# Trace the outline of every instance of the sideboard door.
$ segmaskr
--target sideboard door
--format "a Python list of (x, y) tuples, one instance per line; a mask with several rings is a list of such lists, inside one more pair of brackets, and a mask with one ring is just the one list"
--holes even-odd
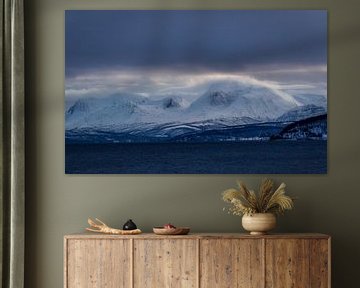
[(101, 240), (89, 239), (68, 239), (66, 252), (67, 264), (65, 283), (65, 287), (72, 288), (127, 288), (131, 287), (131, 249), (130, 240), (120, 240), (122, 239), (111, 240), (99, 239)]
[(197, 264), (197, 248), (198, 240), (194, 239), (136, 239), (134, 242), (134, 288), (185, 288), (197, 288), (198, 273)]
[(266, 239), (266, 288), (285, 288), (289, 287), (298, 288), (302, 288), (306, 287), (313, 288), (322, 288), (329, 287), (329, 243), (327, 239)]
[(331, 279), (330, 280), (331, 262), (330, 243), (331, 243), (329, 239), (311, 239), (310, 242), (310, 288), (326, 288), (330, 287)]
[(200, 244), (200, 287), (207, 288), (207, 287), (216, 288), (257, 288), (264, 287), (264, 282), (263, 243), (261, 239), (201, 239)]
[(309, 287), (309, 273), (310, 269), (309, 264), (309, 240), (303, 239), (266, 239), (266, 287), (271, 288), (285, 288), (289, 287), (296, 288), (300, 288)]

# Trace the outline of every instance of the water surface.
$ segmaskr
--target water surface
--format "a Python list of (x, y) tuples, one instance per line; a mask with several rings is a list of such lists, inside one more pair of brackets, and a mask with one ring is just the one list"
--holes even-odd
[(267, 142), (261, 141), (256, 141), (217, 143), (129, 143), (107, 144), (66, 144), (65, 170), (66, 174), (318, 174), (327, 173), (327, 141), (290, 141), (280, 140)]

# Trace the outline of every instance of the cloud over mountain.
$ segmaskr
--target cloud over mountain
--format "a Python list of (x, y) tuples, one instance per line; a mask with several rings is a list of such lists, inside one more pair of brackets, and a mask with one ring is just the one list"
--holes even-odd
[[(142, 126), (146, 127), (169, 123), (185, 124), (197, 122), (220, 121), (225, 122), (229, 125), (237, 125), (246, 123), (265, 122), (274, 120), (286, 113), (304, 104), (291, 95), (278, 89), (272, 84), (245, 77), (226, 80), (222, 77), (216, 77), (211, 80), (198, 81), (192, 91), (196, 96), (192, 95), (189, 99), (179, 95), (175, 95), (175, 90), (169, 94), (142, 95), (138, 93), (118, 93), (106, 96), (96, 97), (80, 97), (67, 107), (66, 114), (66, 129), (90, 128), (95, 129), (108, 129), (116, 131)], [(311, 103), (310, 98), (306, 104)], [(304, 95), (300, 100), (304, 100)], [(318, 101), (318, 97), (313, 99)]]

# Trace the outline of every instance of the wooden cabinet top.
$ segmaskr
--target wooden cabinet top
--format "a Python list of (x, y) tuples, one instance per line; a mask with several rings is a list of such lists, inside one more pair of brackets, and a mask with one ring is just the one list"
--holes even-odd
[(137, 235), (114, 235), (89, 233), (85, 233), (71, 234), (63, 236), (66, 239), (162, 239), (166, 238), (167, 239), (171, 238), (178, 239), (207, 239), (211, 238), (222, 239), (328, 239), (331, 237), (328, 235), (317, 233), (298, 233), (278, 234), (256, 235), (251, 235), (243, 233), (191, 233), (187, 235), (157, 235), (153, 233), (145, 233)]

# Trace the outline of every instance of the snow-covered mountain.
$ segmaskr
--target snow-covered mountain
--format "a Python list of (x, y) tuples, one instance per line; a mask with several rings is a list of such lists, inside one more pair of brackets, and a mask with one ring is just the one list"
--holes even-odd
[(214, 84), (194, 101), (189, 104), (182, 98), (178, 96), (171, 96), (158, 100), (154, 100), (150, 97), (141, 96), (137, 95), (123, 94), (112, 95), (107, 97), (89, 98), (80, 99), (70, 106), (66, 112), (66, 129), (103, 127), (112, 128), (119, 128), (130, 124), (149, 123), (161, 124), (174, 122), (183, 123), (221, 119), (232, 119), (251, 118), (255, 121), (266, 121), (277, 118), (289, 110), (300, 105), (293, 97), (280, 91), (274, 90), (264, 86), (228, 82)]
[(265, 86), (255, 85), (241, 85), (237, 82), (226, 82), (212, 85), (206, 92), (191, 104), (187, 111), (193, 118), (204, 119), (208, 118), (213, 119), (225, 116), (229, 118), (235, 117), (239, 118), (244, 117), (248, 117), (260, 121), (267, 121), (275, 119), (291, 109), (302, 105), (290, 95), (270, 88)]
[(319, 107), (323, 107), (325, 110), (327, 107), (327, 97), (323, 95), (311, 94), (298, 94), (293, 96), (297, 101), (303, 105), (314, 105)]
[(116, 139), (142, 139), (149, 138), (170, 139), (194, 133), (201, 133), (205, 131), (227, 129), (251, 124), (281, 121), (294, 121), (319, 114), (325, 110), (312, 104), (308, 105), (285, 92), (263, 85), (229, 81), (223, 81), (212, 84), (193, 101), (189, 103), (182, 97), (174, 95), (163, 97), (149, 97), (132, 94), (117, 94), (105, 97), (91, 97), (79, 99), (70, 105), (66, 105), (66, 137), (82, 137), (86, 135), (99, 135), (103, 133), (111, 133), (110, 139), (116, 133)]
[(307, 139), (316, 140), (327, 140), (327, 114), (323, 114), (298, 121), (290, 124), (286, 126), (278, 133), (272, 136), (272, 139), (301, 140), (309, 140)]
[(277, 117), (277, 121), (282, 122), (292, 122), (297, 121), (308, 118), (320, 115), (327, 113), (326, 112), (325, 108), (317, 106), (316, 106), (312, 104), (308, 105), (296, 107), (290, 110), (278, 118)]

